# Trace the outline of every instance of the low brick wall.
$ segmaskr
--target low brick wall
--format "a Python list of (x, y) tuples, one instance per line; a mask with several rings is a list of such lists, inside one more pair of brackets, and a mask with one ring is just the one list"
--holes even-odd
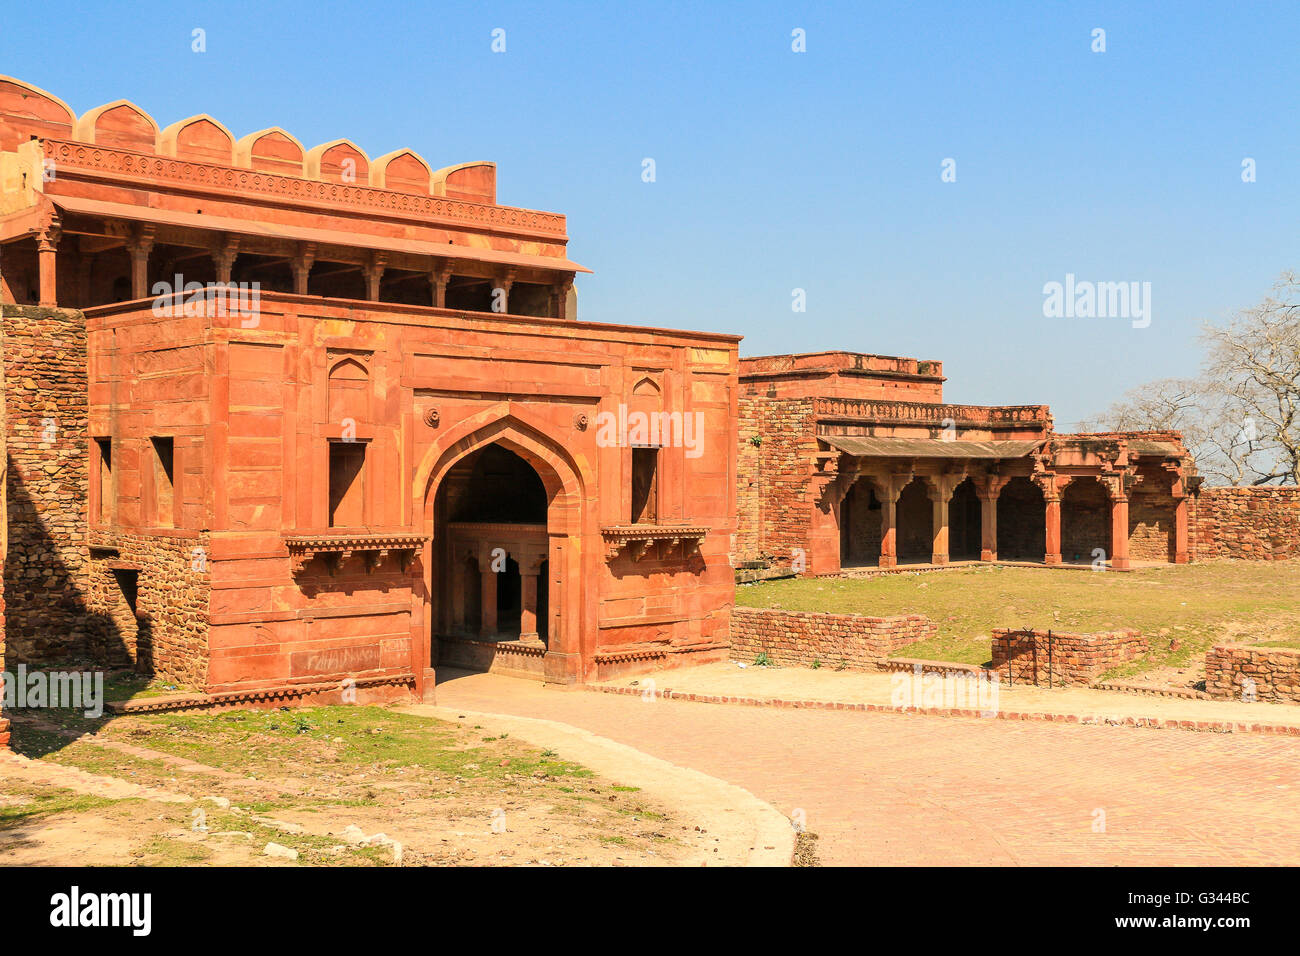
[[(1134, 659), (1147, 651), (1148, 643), (1139, 630), (1125, 629), (1115, 631), (1084, 634), (1051, 631), (1051, 680), (1053, 684), (1089, 685), (1107, 670)], [(1048, 630), (1026, 631), (998, 627), (992, 634), (992, 667), (1005, 679), (1018, 683), (1034, 683), (1036, 674), (1039, 685), (1047, 685), (1049, 676)], [(1035, 644), (1037, 649), (1035, 666)]]
[(849, 669), (880, 669), (891, 651), (937, 635), (937, 625), (924, 615), (881, 617), (736, 607), (731, 618), (731, 659), (750, 663), (764, 651), (774, 664), (808, 666), (818, 660), (823, 666), (838, 667), (842, 663)]
[(1201, 560), (1220, 558), (1255, 560), (1275, 560), (1300, 557), (1300, 487), (1261, 486), (1257, 487), (1212, 487), (1204, 489), (1192, 499), (1189, 514), (1189, 545), (1193, 558)]
[(1250, 686), (1245, 681), (1253, 681), (1253, 696), (1254, 700), (1287, 703), (1300, 703), (1300, 649), (1292, 648), (1263, 647), (1239, 644), (1223, 644), (1212, 647), (1206, 657), (1206, 691), (1211, 697), (1219, 699), (1250, 699)]

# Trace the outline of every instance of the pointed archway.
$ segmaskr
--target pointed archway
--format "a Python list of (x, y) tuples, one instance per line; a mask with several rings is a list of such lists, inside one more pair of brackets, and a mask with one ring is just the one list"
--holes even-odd
[[(418, 523), (429, 532), (417, 598), (419, 629), (412, 637), (418, 666), (431, 680), (438, 653), (437, 633), (454, 620), (453, 595), (477, 593), (479, 637), (500, 638), (493, 560), (508, 574), (512, 561), (520, 576), (519, 633), (512, 648), (489, 647), (479, 660), (503, 650), (513, 655), (500, 670), (568, 684), (583, 679), (594, 652), (594, 617), (589, 615), (582, 599), (583, 562), (599, 551), (580, 546), (589, 519), (585, 509), (586, 465), (517, 409), (504, 403), (442, 430), (425, 453), (417, 473), (412, 503)], [(455, 551), (454, 514), (440, 511), (449, 484), (468, 471), (474, 481), (472, 463), (493, 455), (499, 462), (507, 460), (517, 459), (535, 479), (535, 490), (523, 487), (521, 501), (538, 500), (541, 514), (470, 514), (503, 520), (476, 523), (496, 526), (476, 529), (496, 544), (473, 555), (480, 574), (479, 588), (457, 589), (455, 574), (471, 567), (466, 549)], [(516, 619), (512, 602), (508, 620)]]

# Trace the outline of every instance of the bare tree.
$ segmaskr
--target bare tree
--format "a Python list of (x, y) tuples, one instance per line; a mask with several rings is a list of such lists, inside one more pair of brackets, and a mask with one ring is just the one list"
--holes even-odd
[(1257, 485), (1272, 483), (1300, 484), (1300, 280), (1291, 272), (1282, 274), (1271, 295), (1254, 307), (1236, 312), (1224, 326), (1205, 325), (1201, 338), (1206, 347), (1203, 376), (1195, 379), (1162, 379), (1134, 388), (1094, 419), (1078, 424), (1083, 431), (1124, 431), (1179, 430), (1200, 471), (1212, 484)]
[(1271, 483), (1300, 484), (1300, 281), (1292, 271), (1283, 274), (1269, 296), (1256, 306), (1237, 312), (1224, 327), (1207, 325), (1202, 336), (1207, 348), (1206, 375), (1223, 397), (1223, 411), (1229, 418), (1236, 416), (1236, 447), (1247, 468), (1243, 483), (1258, 485)]

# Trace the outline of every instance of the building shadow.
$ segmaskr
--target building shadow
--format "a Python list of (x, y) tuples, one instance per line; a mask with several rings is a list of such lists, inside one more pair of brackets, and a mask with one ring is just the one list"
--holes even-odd
[[(14, 687), (15, 703), (44, 679), (48, 688), (50, 674), (104, 674), (102, 707), (115, 696), (124, 700), (153, 680), (153, 620), (137, 611), (135, 599), (137, 584), (127, 569), (113, 569), (110, 561), (96, 558), (77, 529), (53, 528), (29, 492), (11, 456), (6, 471), (7, 550), (4, 563), (5, 641), (4, 669), (7, 683), (23, 675), (26, 685), (21, 693)], [(43, 705), (0, 708), (0, 715), (12, 721), (10, 748), (34, 760), (62, 749), (111, 720), (106, 708), (100, 718), (85, 718), (85, 698), (79, 707), (51, 707), (49, 692)]]

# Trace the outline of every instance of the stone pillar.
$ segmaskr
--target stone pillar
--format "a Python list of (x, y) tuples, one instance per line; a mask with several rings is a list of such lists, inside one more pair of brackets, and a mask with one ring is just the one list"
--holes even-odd
[(291, 267), (294, 279), (294, 290), (296, 294), (303, 295), (308, 294), (308, 285), (309, 277), (314, 261), (316, 249), (316, 243), (301, 243), (298, 248), (298, 254), (291, 259)]
[(495, 638), (497, 631), (497, 573), (491, 569), (491, 559), (480, 560), (480, 566), (489, 569), (481, 571), (481, 615), (480, 636), (484, 638)]
[(1129, 501), (1127, 496), (1121, 494), (1115, 496), (1112, 500), (1112, 521), (1110, 567), (1115, 570), (1124, 570), (1130, 567), (1128, 543), (1129, 525)]
[(516, 275), (516, 270), (510, 268), (498, 281), (493, 290), (493, 297), (491, 305), (492, 311), (506, 315), (509, 311), (509, 297)]
[(985, 562), (996, 562), (998, 558), (997, 531), (997, 502), (1001, 490), (986, 487), (978, 492), (981, 509), (981, 542), (980, 561)]
[(367, 300), (376, 302), (380, 300), (380, 283), (385, 270), (387, 256), (383, 253), (372, 252), (370, 261), (363, 269), (367, 284)]
[(538, 573), (534, 571), (521, 575), (521, 631), (519, 636), (521, 640), (534, 641), (539, 639), (537, 628)]
[(61, 228), (56, 224), (52, 224), (36, 235), (36, 241), (38, 257), (39, 289), (38, 301), (40, 306), (53, 307), (57, 305), (57, 283), (56, 260), (57, 249), (61, 238)]
[(880, 568), (892, 568), (897, 566), (897, 523), (896, 506), (902, 490), (908, 482), (895, 479), (876, 482), (876, 492), (881, 504), (881, 548), (879, 562)]
[(573, 285), (573, 277), (569, 276), (560, 282), (553, 284), (551, 293), (552, 299), (551, 316), (562, 320), (567, 317), (567, 304), (570, 291)]
[(1188, 501), (1186, 495), (1175, 496), (1174, 527), (1175, 534), (1174, 557), (1174, 563), (1179, 564), (1189, 563), (1188, 532)]
[[(153, 225), (144, 224), (136, 227), (127, 246), (131, 261), (132, 299), (139, 299), (147, 297), (149, 293), (148, 278), (148, 269), (149, 257), (154, 246), (156, 229)], [(178, 294), (182, 293), (184, 289), (172, 289), (173, 293)]]
[(927, 494), (932, 503), (932, 554), (931, 563), (938, 565), (948, 564), (950, 556), (949, 551), (950, 547), (949, 504), (956, 487), (964, 478), (964, 474), (955, 475), (943, 474), (926, 480)]
[(435, 266), (430, 275), (433, 292), (433, 306), (439, 308), (446, 308), (446, 292), (452, 273), (452, 267), (450, 263)]
[(216, 282), (223, 285), (230, 285), (234, 261), (237, 257), (240, 240), (236, 237), (225, 237), (212, 250), (212, 257), (216, 273)]
[[(840, 569), (840, 531), (838, 518), (841, 495), (836, 472), (821, 472), (814, 475), (810, 485), (811, 497), (811, 518), (808, 541), (808, 551), (805, 562), (805, 574), (837, 574)], [(792, 555), (792, 561), (797, 557)]]
[(1059, 494), (1053, 493), (1049, 495), (1045, 493), (1045, 550), (1044, 563), (1048, 565), (1058, 565), (1062, 563), (1061, 546), (1061, 499)]

